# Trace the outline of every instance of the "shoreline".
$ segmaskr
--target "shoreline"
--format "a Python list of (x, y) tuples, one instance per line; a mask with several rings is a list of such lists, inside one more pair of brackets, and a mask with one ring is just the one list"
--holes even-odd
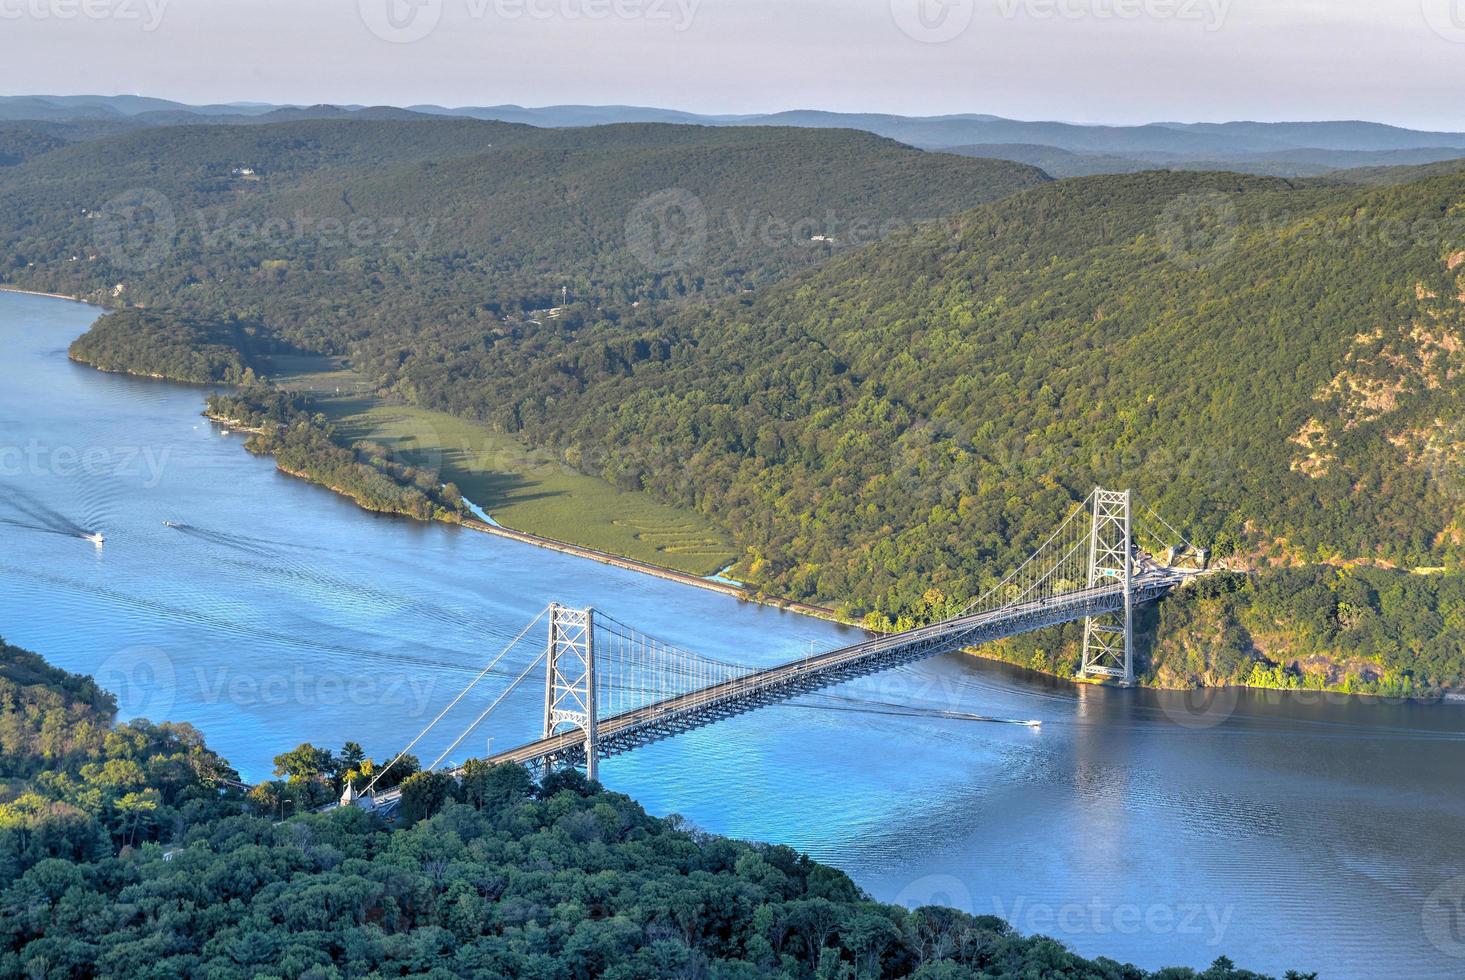
[(462, 527), (611, 566), (722, 594), (786, 611), (862, 629), (855, 624), (839, 618), (834, 610), (789, 599), (766, 596), (760, 597), (743, 588), (646, 562), (499, 525), (491, 525), (476, 517), (468, 517), (458, 523)]
[[(96, 304), (77, 296), (26, 289), (10, 285), (0, 284), (0, 292), (6, 292), (68, 301), (84, 305), (95, 306)], [(103, 309), (99, 305), (97, 309)]]
[[(648, 562), (497, 524), (491, 524), (476, 516), (465, 516), (455, 521), (431, 519), (426, 522), (461, 527), (587, 560), (718, 593), (742, 600), (863, 630), (861, 625), (843, 619), (832, 609), (781, 597), (760, 596), (744, 588)], [(284, 467), (271, 456), (278, 471), (354, 501), (364, 512), (375, 513), (342, 489), (321, 483), (308, 475)], [(228, 431), (260, 433), (261, 429), (248, 426), (239, 420), (215, 416), (204, 410), (203, 417)], [(418, 519), (400, 514), (388, 514), (411, 520)]]

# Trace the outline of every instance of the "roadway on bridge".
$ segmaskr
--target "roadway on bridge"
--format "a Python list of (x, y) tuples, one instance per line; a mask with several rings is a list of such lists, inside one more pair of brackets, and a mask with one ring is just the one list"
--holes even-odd
[[(1122, 584), (1083, 589), (1057, 598), (1036, 599), (966, 616), (899, 634), (884, 636), (747, 674), (739, 678), (603, 719), (596, 726), (602, 756), (616, 753), (638, 745), (720, 720), (724, 717), (820, 688), (884, 667), (863, 668), (895, 658), (905, 663), (1049, 626), (1084, 618), (1123, 602)], [(587, 734), (574, 728), (486, 758), (488, 765), (508, 763), (528, 765), (583, 755)], [(1160, 598), (1195, 573), (1152, 564), (1132, 580), (1133, 601), (1146, 602)], [(399, 789), (374, 794), (372, 805), (379, 808), (393, 807), (400, 798)], [(460, 775), (461, 767), (449, 771)]]

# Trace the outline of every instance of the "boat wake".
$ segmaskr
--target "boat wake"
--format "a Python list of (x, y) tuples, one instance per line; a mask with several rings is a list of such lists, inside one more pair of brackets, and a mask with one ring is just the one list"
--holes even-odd
[(101, 545), (105, 539), (100, 532), (85, 527), (16, 486), (7, 484), (0, 496), (0, 523), (33, 531), (77, 538)]

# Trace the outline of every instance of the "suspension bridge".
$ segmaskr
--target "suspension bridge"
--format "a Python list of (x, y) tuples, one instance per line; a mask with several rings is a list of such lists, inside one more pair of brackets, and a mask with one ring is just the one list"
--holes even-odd
[(1134, 607), (1157, 600), (1205, 568), (1207, 556), (1148, 507), (1137, 507), (1131, 492), (1095, 489), (1025, 562), (951, 618), (936, 624), (872, 639), (771, 667), (752, 667), (701, 655), (650, 636), (597, 609), (575, 609), (552, 603), (518, 633), (359, 795), (349, 786), (341, 802), (389, 809), (399, 800), (399, 790), (375, 791), (376, 783), (423, 740), (518, 648), (543, 626), (549, 641), (425, 769), (462, 772), (446, 760), (513, 692), (537, 676), (545, 688), (542, 737), (485, 759), (488, 764), (513, 763), (534, 767), (582, 766), (593, 780), (600, 760), (753, 710), (916, 661), (1067, 622), (1085, 620), (1082, 675), (1129, 685), (1134, 682)]

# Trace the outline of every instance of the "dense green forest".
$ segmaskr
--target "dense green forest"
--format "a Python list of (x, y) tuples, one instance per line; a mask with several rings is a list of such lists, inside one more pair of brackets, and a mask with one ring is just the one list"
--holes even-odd
[(438, 472), (416, 468), (397, 458), (386, 446), (364, 441), (344, 447), (334, 437), (334, 427), (323, 416), (311, 413), (303, 399), (271, 387), (257, 384), (246, 386), (228, 394), (213, 392), (206, 401), (206, 414), (215, 419), (253, 430), (244, 447), (253, 453), (272, 456), (280, 469), (350, 496), (364, 508), (381, 513), (398, 514), (422, 520), (459, 521), (466, 509), (460, 492), (453, 484), (440, 484)]
[[(384, 369), (408, 359), (443, 365), (482, 354), (499, 335), (517, 331), (555, 335), (647, 315), (656, 304), (752, 288), (886, 234), (1045, 181), (1042, 171), (1024, 165), (924, 153), (869, 134), (843, 131), (636, 125), (562, 130), (463, 120), (387, 122), (327, 121), (255, 126), (194, 126), (148, 130), (68, 146), (0, 173), (0, 274), (20, 285), (110, 301), (119, 281), (127, 303), (262, 322), (299, 348), (356, 352)], [(567, 288), (572, 307), (550, 327), (536, 330), (530, 312), (562, 305)]]
[[(1158, 510), (1224, 555), (1287, 561), (1363, 559), (1434, 567), (1458, 558), (1458, 434), (1462, 271), (1453, 246), (1465, 174), (1372, 192), (1349, 192), (1226, 175), (1147, 174), (1062, 181), (968, 213), (958, 234), (934, 228), (868, 249), (742, 302), (685, 311), (658, 333), (660, 355), (604, 371), (557, 363), (514, 379), (519, 398), (501, 410), (529, 434), (623, 484), (638, 484), (705, 510), (741, 532), (750, 555), (738, 573), (798, 597), (855, 598), (886, 613), (918, 610), (931, 586), (956, 597), (975, 593), (984, 565), (1003, 565), (1029, 547), (1095, 484), (1133, 487)], [(1235, 224), (1209, 264), (1178, 261), (1164, 241), (1166, 208), (1201, 194)], [(1381, 248), (1380, 229), (1437, 218), (1397, 248)]]
[[(18, 884), (24, 871), (49, 865), (113, 860), (119, 849), (171, 836), (180, 826), (221, 813), (220, 788), (238, 782), (237, 774), (221, 759), (207, 749), (200, 734), (188, 725), (139, 721), (115, 725), (116, 700), (87, 677), (57, 670), (37, 655), (0, 642), (0, 880)], [(0, 899), (0, 918), (9, 923), (19, 909), (14, 894)], [(0, 964), (0, 974), (17, 975), (14, 961)]]
[(245, 794), (234, 774), (187, 725), (113, 722), (114, 702), (91, 682), (0, 642), (0, 973), (6, 976), (256, 977), (435, 976), (582, 978), (749, 977), (1090, 978), (1097, 980), (1260, 980), (1222, 958), (1201, 974), (1181, 967), (1150, 973), (1106, 959), (1085, 960), (1049, 938), (1021, 936), (1000, 919), (931, 906), (911, 910), (871, 901), (844, 874), (783, 846), (732, 842), (646, 813), (633, 801), (565, 770), (536, 783), (518, 766), (479, 767), (458, 780), (421, 772), (404, 781), (402, 811), (395, 828), (357, 807), (277, 821), (286, 791), (296, 800), (331, 794), (370, 765), (350, 742), (339, 755), (306, 745), (277, 757), (281, 780)]
[(103, 370), (154, 376), (195, 383), (220, 382), (234, 384), (254, 381), (254, 362), (277, 346), (259, 335), (259, 327), (232, 319), (220, 320), (136, 310), (123, 310), (106, 314), (70, 346), (70, 357)]
[(65, 145), (65, 140), (26, 126), (0, 126), (0, 167), (13, 166), (51, 151)]

